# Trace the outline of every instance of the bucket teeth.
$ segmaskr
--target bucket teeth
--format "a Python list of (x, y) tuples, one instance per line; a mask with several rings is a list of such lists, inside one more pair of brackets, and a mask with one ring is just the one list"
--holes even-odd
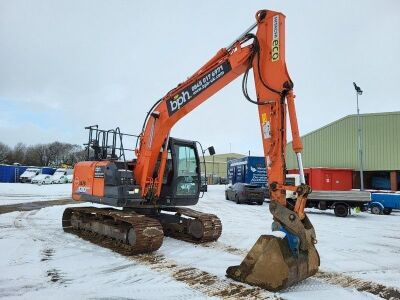
[(313, 275), (318, 271), (319, 261), (319, 256), (317, 251), (313, 245), (306, 251), (301, 251), (295, 257), (288, 246), (287, 240), (269, 235), (261, 235), (257, 241), (239, 266), (232, 266), (228, 268), (226, 272), (228, 277), (238, 281), (263, 288), (272, 291), (278, 291), (286, 288), (296, 283)]
[(271, 291), (278, 291), (284, 289), (313, 275), (317, 272), (320, 262), (319, 256), (315, 246), (316, 240), (315, 231), (308, 217), (304, 214), (301, 218), (293, 211), (275, 201), (271, 201), (269, 208), (274, 218), (273, 229), (284, 234), (280, 236), (272, 235), (262, 235), (257, 241), (239, 266), (232, 266), (227, 269), (227, 276), (235, 280), (264, 288)]

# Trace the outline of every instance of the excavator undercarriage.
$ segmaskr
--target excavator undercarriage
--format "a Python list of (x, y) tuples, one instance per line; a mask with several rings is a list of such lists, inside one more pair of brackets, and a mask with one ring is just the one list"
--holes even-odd
[(77, 208), (68, 208), (64, 211), (63, 216), (62, 223), (64, 231), (78, 235), (82, 238), (96, 243), (126, 255), (132, 255), (151, 252), (158, 250), (162, 244), (164, 236), (162, 226), (158, 221), (140, 214), (128, 213), (116, 209), (108, 208), (82, 207)]
[(216, 241), (220, 236), (222, 232), (222, 227), (220, 219), (215, 215), (198, 212), (191, 209), (183, 208), (166, 208), (167, 213), (163, 213), (157, 210), (139, 209), (137, 210), (147, 214), (141, 214), (130, 208), (122, 210), (110, 208), (80, 207), (76, 208), (67, 208), (63, 213), (62, 223), (64, 231), (75, 234), (86, 240), (95, 241), (106, 247), (128, 255), (132, 255), (151, 252), (158, 250), (162, 244), (164, 235), (189, 242), (196, 243), (202, 243)]
[(222, 225), (220, 220), (216, 215), (204, 213), (187, 208), (177, 207), (175, 208), (165, 208), (164, 211), (174, 213), (174, 215), (161, 214), (159, 218), (163, 227), (164, 233), (166, 235), (181, 240), (194, 243), (203, 243), (217, 241), (222, 232)]

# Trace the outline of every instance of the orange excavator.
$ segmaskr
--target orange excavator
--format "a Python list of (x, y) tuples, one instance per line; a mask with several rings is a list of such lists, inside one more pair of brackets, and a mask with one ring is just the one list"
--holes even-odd
[[(152, 106), (146, 117), (135, 149), (136, 159), (126, 161), (120, 130), (101, 130), (96, 126), (89, 126), (88, 160), (75, 165), (72, 189), (73, 199), (114, 206), (105, 208), (87, 207), (68, 208), (64, 211), (62, 223), (64, 230), (96, 243), (130, 255), (155, 251), (161, 247), (164, 235), (194, 243), (216, 242), (222, 231), (221, 221), (216, 215), (195, 211), (184, 206), (196, 205), (199, 199), (201, 180), (200, 163), (196, 142), (172, 138), (170, 132), (174, 124), (239, 76), (243, 75), (242, 88), (245, 98), (258, 107), (261, 134), (270, 186), (270, 211), (273, 216), (272, 234), (261, 236), (239, 266), (230, 266), (226, 272), (229, 278), (273, 291), (281, 290), (316, 273), (319, 266), (319, 256), (315, 247), (316, 241), (315, 231), (304, 210), (308, 195), (312, 190), (305, 183), (301, 155), (302, 145), (298, 129), (294, 100), (293, 83), (288, 73), (285, 60), (285, 16), (277, 11), (261, 10), (256, 13), (256, 22), (227, 47), (222, 49), (188, 79), (170, 91)], [(290, 122), (294, 150), (297, 156), (302, 184), (296, 187), (285, 185), (285, 170), (286, 120), (288, 115)], [(247, 79), (251, 68), (253, 71), (257, 99), (251, 99), (247, 91)], [(297, 199), (294, 203), (287, 203), (285, 195), (286, 190), (296, 191)]]

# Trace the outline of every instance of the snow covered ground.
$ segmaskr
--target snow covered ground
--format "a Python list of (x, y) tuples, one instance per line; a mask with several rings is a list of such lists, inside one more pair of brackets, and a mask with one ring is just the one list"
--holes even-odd
[(42, 185), (27, 183), (0, 183), (0, 205), (4, 205), (22, 203), (26, 202), (39, 201), (54, 200), (71, 198), (71, 184), (54, 184)]
[[(125, 257), (90, 243), (70, 234), (64, 233), (61, 227), (61, 217), (65, 206), (56, 206), (28, 212), (16, 212), (0, 215), (0, 248), (2, 252), (0, 259), (0, 297), (42, 299), (98, 298), (171, 299), (194, 299), (217, 298), (230, 298), (313, 299), (375, 299), (380, 298), (369, 293), (357, 291), (354, 287), (344, 288), (342, 284), (330, 284), (318, 277), (310, 278), (282, 292), (274, 294), (250, 286), (239, 284), (225, 277), (225, 271), (228, 266), (239, 264), (249, 249), (261, 234), (269, 233), (272, 219), (267, 205), (239, 205), (224, 199), (224, 186), (209, 186), (209, 191), (194, 209), (217, 214), (223, 222), (223, 233), (218, 242), (201, 245), (194, 245), (166, 237), (160, 250), (153, 254), (133, 257)], [(321, 271), (342, 274), (400, 289), (400, 213), (396, 212), (388, 216), (380, 216), (362, 213), (343, 218), (337, 218), (331, 212), (310, 211), (309, 216), (316, 229), (318, 241), (317, 248), (321, 257)], [(43, 190), (33, 189), (30, 196), (25, 186), (17, 184), (14, 191), (7, 190), (8, 195), (14, 193), (18, 195), (24, 194), (32, 201), (40, 200), (44, 196), (55, 199), (53, 192), (58, 196), (62, 194), (65, 185), (59, 185)]]

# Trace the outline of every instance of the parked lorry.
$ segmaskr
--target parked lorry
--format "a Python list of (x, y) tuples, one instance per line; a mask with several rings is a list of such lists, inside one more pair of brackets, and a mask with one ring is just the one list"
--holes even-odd
[(231, 160), (227, 162), (227, 172), (228, 182), (232, 185), (236, 183), (244, 183), (248, 184), (257, 185), (265, 188), (268, 182), (267, 177), (264, 157), (248, 156), (240, 158)]
[(388, 193), (372, 192), (371, 195), (371, 201), (369, 205), (370, 210), (372, 214), (383, 214), (387, 215), (391, 214), (392, 210), (395, 209), (400, 209), (400, 194), (398, 193)]
[[(313, 190), (312, 193), (308, 195), (307, 208), (314, 208), (322, 210), (333, 209), (336, 216), (341, 217), (346, 217), (350, 212), (351, 208), (358, 208), (362, 211), (368, 210), (368, 207), (371, 200), (371, 193), (366, 191), (350, 190)], [(300, 175), (296, 174), (286, 174), (286, 184), (296, 186), (300, 185)], [(296, 192), (286, 191), (286, 197), (289, 202), (296, 199)]]

